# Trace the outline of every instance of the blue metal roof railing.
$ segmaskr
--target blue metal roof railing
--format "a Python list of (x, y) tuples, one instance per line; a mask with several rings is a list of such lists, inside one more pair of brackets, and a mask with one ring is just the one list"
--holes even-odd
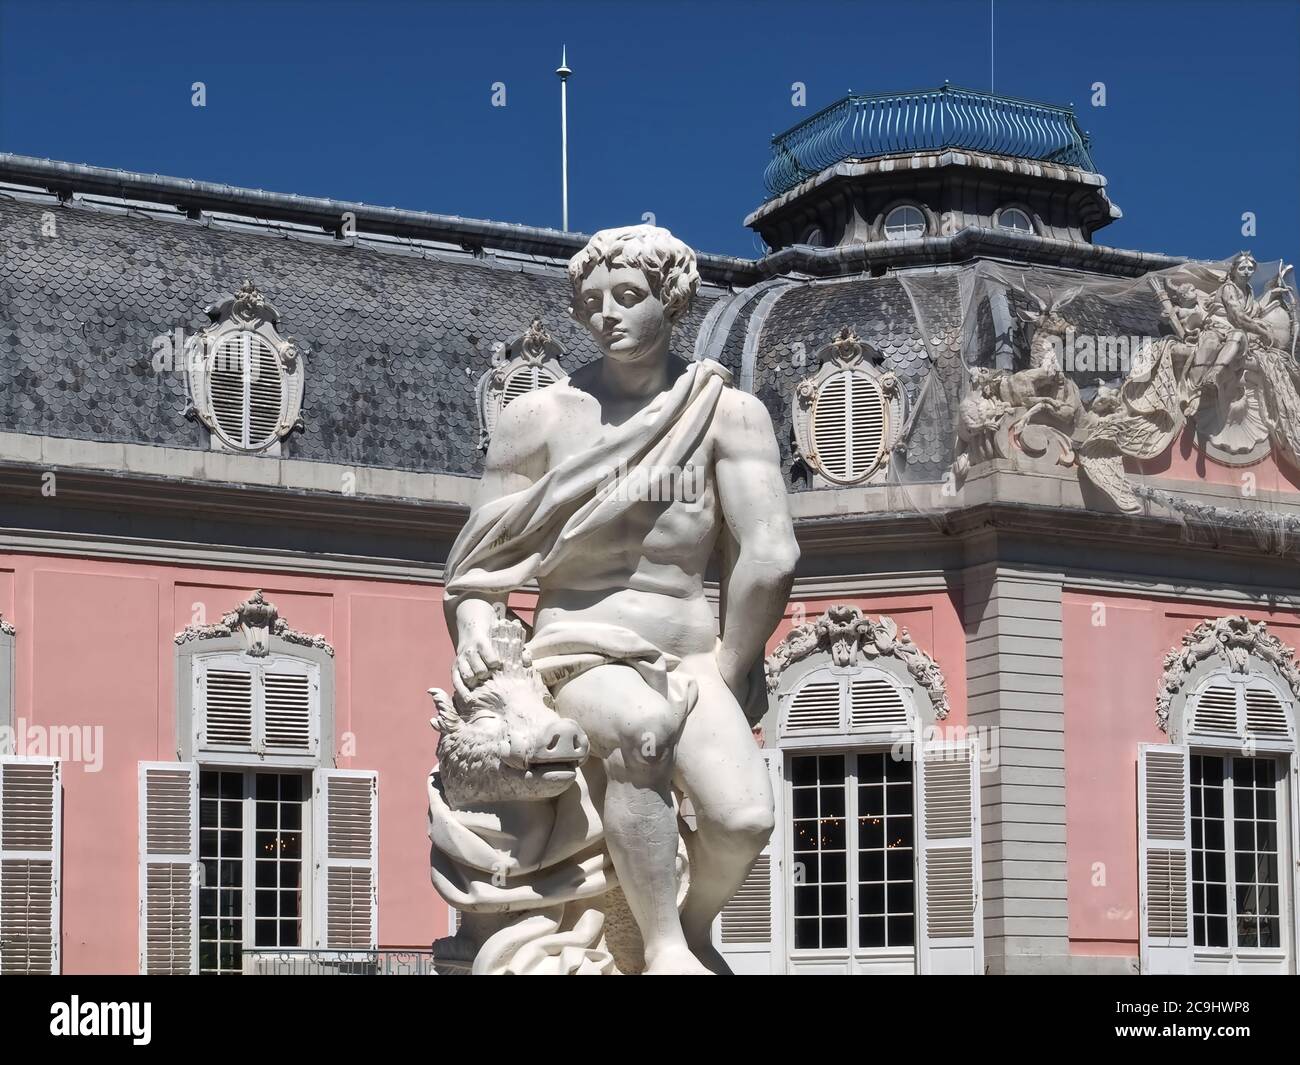
[(772, 139), (773, 157), (764, 174), (765, 185), (772, 195), (782, 194), (822, 170), (844, 160), (957, 148), (1057, 163), (1097, 172), (1089, 153), (1090, 139), (1081, 129), (1072, 109), (945, 85), (940, 88), (913, 92), (847, 96)]

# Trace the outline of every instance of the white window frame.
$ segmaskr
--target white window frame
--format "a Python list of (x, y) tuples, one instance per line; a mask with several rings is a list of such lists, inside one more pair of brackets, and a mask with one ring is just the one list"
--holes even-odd
[[(1246, 753), (1239, 749), (1194, 746), (1189, 748), (1189, 759), (1199, 756), (1225, 759), (1228, 763), (1224, 781), (1225, 868), (1230, 912), (1228, 921), (1230, 944), (1226, 947), (1198, 946), (1195, 942), (1194, 924), (1196, 911), (1194, 892), (1189, 898), (1188, 910), (1189, 930), (1193, 960), (1193, 972), (1220, 972), (1241, 973), (1273, 968), (1294, 972), (1292, 943), (1294, 936), (1294, 915), (1287, 903), (1293, 893), (1287, 889), (1294, 885), (1294, 853), (1290, 844), (1293, 823), (1289, 760), (1270, 752)], [(1235, 827), (1232, 763), (1237, 757), (1271, 761), (1276, 766), (1275, 801), (1278, 813), (1279, 939), (1282, 945), (1274, 948), (1244, 947), (1237, 944), (1236, 912)], [(1187, 781), (1189, 813), (1191, 779)], [(1196, 849), (1192, 843), (1191, 850), (1193, 857)]]
[[(1010, 204), (998, 210), (995, 222), (997, 228), (1010, 232), (1032, 235), (1037, 235), (1038, 231), (1034, 217), (1030, 211), (1016, 204)], [(1018, 214), (1026, 221), (1027, 228), (1007, 225), (1004, 220), (1007, 215)]]
[[(794, 790), (790, 764), (794, 757), (841, 756), (845, 758), (846, 883), (848, 916), (848, 944), (843, 948), (796, 948), (793, 894), (788, 877), (783, 880), (786, 955), (790, 971), (858, 974), (915, 971), (919, 963), (922, 914), (920, 908), (922, 899), (920, 861), (923, 811), (919, 810), (918, 764), (913, 755), (915, 749), (911, 741), (904, 745), (892, 747), (881, 743), (866, 743), (789, 747), (783, 749), (785, 868), (793, 871), (795, 861), (791, 831)], [(912, 879), (913, 887), (913, 944), (908, 947), (863, 947), (858, 945), (859, 851), (853, 826), (857, 816), (857, 756), (862, 754), (901, 753), (904, 749), (911, 768), (913, 843)]]
[[(1177, 743), (1138, 745), (1138, 816), (1141, 972), (1157, 974), (1178, 973), (1297, 972), (1300, 962), (1300, 876), (1296, 873), (1300, 855), (1300, 755), (1296, 742), (1296, 703), (1289, 692), (1251, 659), (1247, 672), (1218, 669), (1198, 676), (1194, 689), (1182, 703)], [(1191, 818), (1191, 756), (1272, 758), (1277, 762), (1280, 925), (1283, 948), (1199, 947), (1195, 945)], [(1186, 936), (1171, 938), (1152, 937), (1148, 927), (1148, 856), (1154, 848), (1186, 853)], [(1186, 827), (1182, 841), (1148, 839), (1148, 758), (1156, 754), (1183, 757), (1182, 810)], [(1260, 686), (1269, 688), (1285, 710), (1289, 736), (1257, 735), (1246, 730), (1245, 691)], [(1199, 699), (1213, 687), (1234, 686), (1237, 698), (1235, 731), (1199, 732), (1193, 731)], [(1225, 833), (1232, 830), (1230, 788), (1225, 788)], [(1230, 902), (1235, 911), (1234, 869), (1229, 869)]]
[[(892, 205), (886, 212), (881, 223), (881, 232), (886, 241), (897, 241), (919, 239), (929, 235), (930, 225), (928, 214), (919, 204), (909, 202)], [(892, 218), (905, 211), (914, 211), (920, 216), (920, 233), (906, 232), (914, 227), (914, 223), (910, 222), (903, 223), (891, 222)]]
[[(198, 766), (198, 814), (203, 804), (201, 777), (203, 772), (240, 774), (242, 787), (241, 808), (242, 855), (240, 859), (243, 875), (241, 884), (243, 941), (240, 955), (252, 952), (310, 948), (315, 941), (314, 926), (316, 892), (314, 888), (314, 854), (316, 825), (314, 813), (315, 795), (311, 770), (273, 765), (250, 767), (200, 762)], [(294, 948), (259, 947), (255, 945), (256, 886), (256, 777), (266, 775), (297, 775), (302, 781), (302, 843), (300, 893), (302, 914), (300, 943)], [(201, 939), (198, 931), (202, 916), (201, 892), (206, 885), (200, 882), (200, 898), (195, 913), (195, 948), (201, 951)], [(201, 820), (199, 826), (200, 841), (196, 860), (202, 865)]]
[[(780, 777), (773, 848), (778, 848), (773, 880), (773, 909), (781, 912), (780, 933), (773, 936), (773, 971), (819, 973), (910, 973), (935, 970), (962, 971), (968, 965), (976, 972), (983, 972), (983, 906), (979, 814), (979, 757), (974, 741), (924, 742), (915, 686), (879, 665), (861, 663), (841, 666), (822, 659), (790, 675), (790, 685), (778, 695), (776, 715)], [(791, 757), (843, 754), (847, 758), (869, 753), (905, 751), (912, 766), (914, 919), (915, 929), (912, 948), (880, 947), (854, 948), (858, 929), (851, 928), (848, 947), (795, 950), (793, 896), (787, 871), (793, 869), (794, 854), (792, 834), (793, 796), (790, 767)], [(925, 871), (926, 856), (950, 846), (970, 848), (974, 879), (973, 939), (931, 939), (927, 930)], [(971, 765), (972, 801), (970, 837), (930, 841), (926, 836), (924, 770), (929, 759), (958, 756)], [(853, 728), (851, 702), (853, 682), (876, 679), (889, 683), (902, 699), (907, 723), (877, 728)], [(803, 686), (833, 678), (841, 684), (838, 724), (813, 730), (788, 731), (788, 708)], [(848, 887), (851, 900), (858, 893), (856, 836), (846, 838)], [(856, 806), (856, 783), (851, 783), (852, 796), (846, 796), (846, 818)], [(856, 781), (856, 763), (846, 763), (846, 780)]]

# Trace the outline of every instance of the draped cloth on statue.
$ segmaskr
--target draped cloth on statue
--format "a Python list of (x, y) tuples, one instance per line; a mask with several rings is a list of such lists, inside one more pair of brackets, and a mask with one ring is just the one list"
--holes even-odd
[(478, 507), (452, 546), (446, 569), (446, 591), (449, 599), (468, 594), (502, 595), (548, 575), (556, 568), (573, 559), (586, 540), (602, 532), (638, 502), (638, 493), (626, 489), (639, 478), (683, 469), (705, 437), (723, 388), (730, 382), (730, 372), (710, 359), (689, 364), (669, 389), (620, 426), (613, 427), (602, 442), (559, 463), (530, 486)]
[[(618, 884), (615, 870), (603, 840), (603, 828), (583, 771), (579, 770), (574, 784), (552, 800), (491, 803), (475, 809), (453, 810), (447, 801), (437, 770), (428, 779), (432, 880), (440, 895), (459, 911), (481, 913), (527, 912), (488, 938), (475, 955), (473, 974), (572, 974), (609, 972), (614, 958), (603, 945), (604, 915), (596, 900)], [(547, 685), (557, 686), (586, 670), (615, 660), (632, 668), (685, 719), (698, 696), (694, 681), (674, 672), (678, 662), (624, 627), (591, 623), (554, 624), (528, 645), (534, 667)], [(689, 886), (688, 857), (684, 838), (678, 837), (679, 905)]]

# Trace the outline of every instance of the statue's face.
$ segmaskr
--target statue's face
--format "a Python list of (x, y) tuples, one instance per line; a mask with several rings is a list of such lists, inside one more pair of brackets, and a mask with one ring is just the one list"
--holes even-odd
[(643, 271), (636, 267), (618, 266), (611, 268), (603, 263), (597, 265), (583, 280), (573, 308), (574, 317), (584, 324), (600, 347), (609, 357), (621, 362), (632, 362), (666, 352), (672, 324), (664, 305), (655, 294)]
[(1255, 264), (1248, 260), (1242, 260), (1237, 263), (1236, 272), (1239, 279), (1243, 281), (1249, 281), (1255, 271)]

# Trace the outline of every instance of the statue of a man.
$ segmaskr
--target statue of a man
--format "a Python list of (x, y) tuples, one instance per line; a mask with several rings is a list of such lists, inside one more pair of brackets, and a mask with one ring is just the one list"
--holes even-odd
[[(456, 646), (458, 679), (472, 690), (499, 664), (488, 632), (508, 593), (535, 581), (539, 592), (529, 649), (561, 715), (580, 724), (603, 768), (591, 785), (610, 856), (643, 939), (647, 972), (727, 971), (709, 939), (712, 921), (743, 880), (773, 828), (773, 801), (765, 766), (742, 707), (764, 699), (762, 663), (766, 642), (783, 613), (798, 556), (772, 424), (761, 401), (732, 387), (727, 370), (711, 360), (687, 364), (670, 355), (670, 337), (700, 284), (694, 253), (664, 229), (644, 225), (598, 232), (568, 266), (573, 290), (571, 313), (592, 335), (604, 356), (556, 384), (520, 397), (504, 409), (493, 434), (476, 505), (447, 562), (447, 611)], [(678, 834), (673, 788), (689, 796), (696, 815), (689, 892), (679, 914), (676, 872)], [(715, 557), (721, 561), (721, 632), (705, 593), (706, 570)]]

